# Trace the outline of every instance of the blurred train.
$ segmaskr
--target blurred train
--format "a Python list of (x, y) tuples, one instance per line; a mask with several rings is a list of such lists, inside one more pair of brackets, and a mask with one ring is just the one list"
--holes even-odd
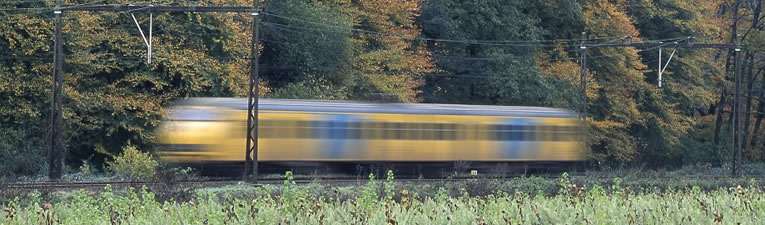
[[(369, 103), (341, 101), (295, 100), (260, 99), (258, 161), (262, 163), (282, 164), (297, 163), (413, 163), (417, 164), (466, 162), (477, 163), (548, 162), (581, 162), (588, 156), (582, 144), (580, 121), (577, 114), (562, 109), (534, 107), (436, 104), (409, 104)], [(176, 102), (170, 109), (167, 117), (158, 129), (159, 158), (172, 163), (204, 165), (213, 164), (241, 164), (245, 158), (247, 99), (231, 98), (193, 98)]]

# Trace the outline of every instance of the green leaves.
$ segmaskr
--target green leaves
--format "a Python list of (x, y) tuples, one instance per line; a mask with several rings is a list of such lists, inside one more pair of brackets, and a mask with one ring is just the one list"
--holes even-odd
[(133, 145), (127, 145), (119, 156), (114, 158), (114, 162), (109, 162), (109, 169), (117, 175), (132, 180), (144, 180), (153, 179), (155, 174), (158, 163), (153, 159), (149, 153), (141, 152)]
[[(426, 84), (423, 88), (425, 99), (429, 101), (452, 103), (520, 105), (552, 105), (552, 92), (554, 85), (550, 79), (543, 77), (534, 63), (534, 49), (523, 44), (512, 44), (518, 40), (536, 40), (546, 33), (541, 27), (538, 15), (530, 14), (529, 11), (536, 11), (534, 3), (516, 2), (509, 4), (491, 1), (472, 1), (468, 2), (440, 0), (429, 2), (423, 6), (423, 13), (419, 20), (425, 35), (436, 40), (429, 43), (440, 71), (427, 76)], [(464, 39), (469, 41), (458, 42), (437, 41), (440, 39)], [(484, 41), (488, 43), (470, 43), (474, 40)]]

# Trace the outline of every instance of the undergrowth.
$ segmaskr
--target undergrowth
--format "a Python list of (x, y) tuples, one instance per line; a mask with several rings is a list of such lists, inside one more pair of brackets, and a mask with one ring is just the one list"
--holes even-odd
[[(565, 174), (558, 179), (524, 178), (513, 184), (503, 184), (497, 181), (479, 179), (459, 185), (453, 184), (433, 184), (416, 186), (396, 182), (392, 171), (388, 171), (385, 181), (371, 175), (365, 184), (358, 186), (336, 187), (317, 184), (297, 185), (289, 172), (283, 184), (256, 186), (242, 184), (217, 188), (198, 189), (191, 197), (180, 199), (173, 198), (162, 200), (148, 188), (114, 191), (109, 185), (101, 192), (79, 191), (44, 195), (39, 192), (29, 192), (1, 205), (0, 224), (395, 224), (644, 224), (762, 224), (765, 217), (765, 195), (760, 181), (750, 180), (746, 184), (708, 189), (698, 186), (669, 187), (665, 189), (651, 188), (637, 188), (626, 179), (615, 178), (597, 185), (579, 181)], [(480, 185), (491, 187), (503, 187), (481, 193)], [(424, 193), (412, 187), (420, 187)]]

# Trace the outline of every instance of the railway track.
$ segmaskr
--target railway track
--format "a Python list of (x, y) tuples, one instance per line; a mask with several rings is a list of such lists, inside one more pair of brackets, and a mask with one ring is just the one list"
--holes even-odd
[[(159, 188), (171, 186), (182, 187), (213, 187), (240, 184), (246, 184), (238, 179), (229, 179), (227, 180), (199, 180), (168, 182), (130, 181), (119, 181), (85, 182), (80, 181), (70, 182), (24, 182), (0, 183), (0, 192), (14, 190), (71, 190), (75, 189), (98, 190), (103, 190), (108, 184), (114, 189), (123, 189), (131, 187), (138, 188), (145, 186), (152, 188)], [(367, 183), (369, 179), (349, 178), (338, 178), (327, 177), (323, 178), (298, 178), (291, 180), (297, 184), (303, 184), (314, 183), (334, 185), (362, 185)], [(416, 178), (397, 178), (395, 182), (404, 183), (431, 183), (454, 182), (463, 181), (473, 179), (483, 179), (474, 177), (459, 177), (457, 178), (445, 178), (441, 179), (435, 178), (420, 179)], [(740, 177), (718, 176), (674, 176), (672, 177), (649, 177), (646, 179), (694, 179), (709, 180), (732, 179), (755, 179), (760, 180), (765, 179), (765, 176), (748, 176)], [(278, 178), (262, 178), (258, 180), (258, 184), (283, 184), (285, 179), (280, 177)], [(610, 180), (618, 177), (597, 177), (587, 176), (591, 179), (597, 179)], [(559, 178), (559, 176), (541, 176), (549, 179)], [(570, 177), (574, 179), (581, 176), (574, 175)], [(385, 180), (377, 180), (382, 182)]]
[[(93, 182), (26, 182), (0, 183), (0, 191), (17, 190), (69, 190), (74, 189), (101, 190), (108, 185), (115, 189), (120, 189), (132, 187), (140, 187), (144, 186), (151, 187), (174, 186), (189, 187), (209, 187), (244, 184), (241, 180), (199, 180), (195, 181), (181, 181), (168, 183), (162, 182), (132, 181), (115, 181)], [(309, 178), (303, 179), (293, 179), (292, 181), (297, 184), (303, 184), (314, 183), (338, 185), (348, 185), (365, 184), (369, 181), (365, 179), (339, 178), (323, 178), (319, 179)], [(463, 180), (465, 179), (397, 179), (396, 182), (405, 182), (428, 183)], [(283, 184), (286, 179), (280, 178), (266, 178), (258, 180), (258, 184)]]

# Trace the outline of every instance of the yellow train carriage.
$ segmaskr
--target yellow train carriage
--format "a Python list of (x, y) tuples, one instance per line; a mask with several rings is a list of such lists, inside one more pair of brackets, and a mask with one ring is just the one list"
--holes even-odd
[[(586, 156), (581, 140), (578, 120), (575, 114), (559, 109), (535, 107), (485, 106), (431, 104), (384, 104), (332, 101), (275, 100), (265, 99), (260, 101), (259, 128), (259, 161), (268, 162), (438, 162), (461, 161), (502, 162), (533, 161), (576, 161), (585, 160)], [(167, 121), (162, 124), (158, 133), (161, 147), (160, 156), (167, 161), (185, 163), (224, 162), (244, 162), (246, 127), (246, 99), (220, 98), (195, 98), (179, 102), (173, 107)]]

